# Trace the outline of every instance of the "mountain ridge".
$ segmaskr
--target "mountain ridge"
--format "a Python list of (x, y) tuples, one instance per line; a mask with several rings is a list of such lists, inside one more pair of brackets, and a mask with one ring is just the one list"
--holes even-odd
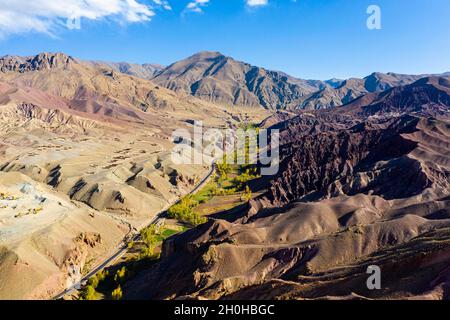
[(208, 101), (229, 104), (236, 106), (242, 105), (259, 106), (269, 109), (305, 109), (309, 110), (318, 109), (327, 109), (346, 104), (367, 93), (382, 91), (398, 86), (412, 83), (430, 74), (416, 75), (399, 74), (391, 72), (387, 73), (375, 72), (362, 79), (358, 78), (321, 80), (306, 80), (293, 77), (283, 72), (270, 70), (239, 61), (215, 51), (203, 51), (172, 64), (155, 76), (152, 80), (169, 89), (177, 91), (182, 91)]
[[(211, 103), (226, 106), (260, 107), (271, 110), (303, 110), (329, 109), (347, 104), (356, 99), (369, 93), (380, 92), (399, 86), (410, 84), (424, 77), (437, 76), (428, 74), (416, 75), (401, 74), (392, 72), (387, 73), (375, 72), (363, 78), (359, 78), (320, 80), (306, 80), (293, 77), (281, 71), (273, 71), (236, 60), (217, 51), (202, 51), (182, 60), (177, 61), (166, 67), (156, 64), (136, 64), (124, 62), (86, 61), (76, 59), (62, 53), (41, 53), (35, 56), (26, 57), (14, 56), (5, 56), (0, 59), (0, 72), (18, 72), (22, 73), (61, 67), (69, 67), (74, 64), (85, 64), (92, 68), (109, 70), (116, 72), (151, 81), (156, 85), (164, 87), (170, 90), (193, 96)], [(450, 75), (450, 71), (439, 75)]]

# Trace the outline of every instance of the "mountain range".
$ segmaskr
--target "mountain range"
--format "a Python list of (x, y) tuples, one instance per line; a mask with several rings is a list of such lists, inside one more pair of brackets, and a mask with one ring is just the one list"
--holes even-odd
[[(260, 107), (271, 110), (305, 110), (328, 109), (346, 104), (357, 98), (369, 93), (381, 92), (394, 87), (410, 84), (422, 78), (430, 76), (449, 76), (450, 72), (437, 75), (410, 75), (391, 73), (387, 74), (376, 72), (362, 79), (352, 78), (345, 80), (333, 79), (325, 81), (317, 80), (305, 80), (292, 77), (282, 72), (268, 70), (235, 60), (218, 52), (210, 52), (204, 51), (165, 67), (157, 64), (141, 64), (118, 63), (95, 61), (81, 61), (77, 62), (94, 68), (109, 70), (148, 80), (159, 86), (178, 92), (191, 95), (205, 101), (229, 107), (233, 106)], [(44, 54), (33, 57), (6, 56), (0, 59), (0, 71), (4, 72), (13, 71), (23, 72), (55, 67), (75, 60), (74, 58), (61, 54)]]
[[(3, 56), (0, 62), (0, 299), (49, 299), (77, 283), (79, 276), (124, 250), (141, 253), (133, 247), (136, 233), (153, 222), (171, 224), (175, 233), (163, 242), (159, 259), (136, 269), (122, 286), (125, 298), (204, 299), (352, 299), (415, 298), (448, 299), (450, 290), (450, 199), (450, 74), (413, 75), (374, 73), (362, 79), (304, 80), (241, 62), (217, 52), (201, 52), (168, 66), (81, 60), (62, 53), (42, 53), (31, 57)], [(179, 164), (172, 160), (173, 132), (178, 129), (192, 130), (194, 121), (202, 121), (206, 128), (226, 129), (253, 126), (280, 131), (280, 171), (272, 176), (256, 176), (246, 183), (252, 199), (243, 201), (243, 193), (235, 188), (223, 189), (225, 195), (212, 191), (211, 182), (220, 183), (211, 163)], [(164, 211), (205, 184), (199, 204), (210, 210), (205, 223), (195, 226), (164, 218)], [(366, 286), (366, 267), (376, 264), (383, 270), (383, 290), (369, 291)], [(248, 173), (241, 168), (226, 182), (232, 185)]]
[(428, 75), (407, 75), (391, 73), (374, 73), (363, 79), (354, 78), (346, 80), (330, 80), (326, 81), (297, 79), (282, 72), (272, 71), (245, 63), (237, 61), (218, 52), (201, 52), (181, 61), (176, 62), (159, 72), (152, 80), (157, 83), (167, 88), (188, 93), (205, 100), (226, 105), (241, 106), (260, 106), (272, 110), (283, 109), (327, 109), (345, 104), (367, 93), (380, 92), (397, 86), (409, 84)]

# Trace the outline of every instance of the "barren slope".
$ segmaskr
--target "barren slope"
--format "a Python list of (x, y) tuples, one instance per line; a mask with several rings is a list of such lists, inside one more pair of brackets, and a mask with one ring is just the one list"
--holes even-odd
[[(430, 110), (448, 112), (449, 104), (445, 97), (446, 80), (437, 78), (421, 80), (414, 85), (393, 89), (381, 95), (391, 97), (385, 101), (386, 113), (374, 108), (374, 112), (379, 117), (359, 117), (353, 108), (348, 111), (306, 113), (276, 125), (280, 129), (283, 143), (280, 172), (273, 180), (267, 193), (252, 201), (247, 209), (224, 220), (217, 219), (165, 242), (162, 260), (160, 264), (128, 285), (125, 289), (129, 298), (174, 298), (295, 299), (414, 298), (447, 299), (449, 287), (450, 239), (450, 125), (445, 115), (439, 120), (428, 115)], [(366, 286), (367, 266), (377, 264), (382, 270), (382, 290), (369, 291)], [(400, 101), (393, 117), (388, 101)], [(364, 105), (366, 110), (378, 105), (374, 100)]]
[(192, 129), (192, 120), (203, 121), (206, 127), (225, 127), (234, 125), (240, 120), (250, 116), (263, 117), (261, 112), (257, 115), (245, 109), (232, 113), (209, 103), (162, 88), (146, 80), (126, 75), (108, 68), (91, 66), (62, 54), (41, 54), (34, 57), (9, 57), (0, 59), (0, 194), (0, 237), (1, 241), (0, 276), (0, 298), (48, 298), (76, 282), (80, 274), (87, 271), (120, 246), (124, 238), (148, 223), (159, 212), (191, 190), (208, 172), (208, 165), (176, 165), (171, 162), (170, 152), (173, 145), (171, 137), (173, 130), (180, 128)]
[(186, 59), (175, 63), (165, 69), (155, 77), (153, 81), (167, 88), (180, 92), (186, 92), (204, 100), (218, 103), (224, 105), (249, 106), (254, 107), (261, 106), (268, 109), (282, 109), (287, 108), (297, 100), (306, 95), (316, 91), (326, 85), (319, 81), (311, 81), (296, 79), (281, 72), (270, 71), (241, 62), (216, 52), (201, 52)]

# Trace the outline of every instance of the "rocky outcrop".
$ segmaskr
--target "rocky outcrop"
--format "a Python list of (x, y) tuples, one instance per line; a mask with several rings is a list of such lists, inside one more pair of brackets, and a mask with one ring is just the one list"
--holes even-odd
[[(388, 199), (413, 195), (415, 192), (419, 192), (430, 183), (425, 176), (414, 176), (414, 172), (420, 171), (420, 165), (416, 163), (416, 170), (413, 169), (415, 161), (404, 157), (418, 145), (414, 142), (403, 138), (402, 134), (415, 132), (419, 119), (406, 116), (375, 126), (369, 123), (358, 125), (347, 130), (340, 130), (333, 132), (321, 132), (309, 135), (293, 143), (284, 146), (284, 152), (287, 156), (283, 159), (281, 173), (274, 181), (271, 187), (270, 198), (276, 205), (282, 205), (309, 195), (318, 198), (336, 196), (340, 194), (352, 194), (372, 192)], [(411, 179), (414, 183), (407, 189), (399, 190), (391, 187), (395, 182), (396, 167), (399, 172), (404, 169), (412, 175)], [(381, 165), (380, 161), (388, 162)], [(393, 190), (398, 191), (395, 195)], [(405, 179), (404, 175), (400, 176)]]
[(29, 57), (7, 56), (0, 58), (0, 72), (18, 72), (22, 73), (31, 71), (48, 70), (48, 69), (66, 67), (72, 63), (76, 63), (74, 58), (61, 53), (42, 53), (35, 56)]
[(98, 233), (86, 232), (82, 232), (84, 233), (80, 233), (75, 239), (75, 241), (76, 243), (85, 244), (92, 248), (94, 248), (97, 244), (101, 244), (102, 243), (102, 239), (100, 234)]
[(101, 235), (97, 233), (92, 233), (82, 232), (73, 240), (74, 244), (73, 248), (68, 251), (61, 267), (62, 270), (65, 276), (64, 284), (68, 289), (73, 285), (77, 284), (81, 280), (83, 272), (85, 266), (90, 252), (89, 249), (95, 248), (97, 245), (101, 244)]

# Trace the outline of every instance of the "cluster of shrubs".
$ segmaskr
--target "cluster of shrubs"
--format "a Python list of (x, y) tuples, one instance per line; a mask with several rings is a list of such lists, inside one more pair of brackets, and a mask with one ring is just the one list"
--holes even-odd
[(236, 193), (237, 192), (236, 188), (225, 188), (222, 187), (214, 189), (213, 194), (213, 195), (220, 196), (232, 195)]
[(260, 177), (258, 170), (256, 167), (257, 166), (253, 166), (249, 165), (251, 166), (242, 167), (239, 174), (235, 179), (234, 183), (237, 189), (241, 191), (244, 190), (247, 183), (249, 181)]
[(207, 219), (201, 216), (193, 210), (200, 204), (196, 201), (190, 196), (184, 198), (178, 203), (169, 208), (168, 213), (168, 217), (174, 219), (187, 223), (193, 226), (196, 226), (200, 224), (205, 223)]
[(113, 277), (108, 270), (102, 270), (90, 278), (89, 279), (87, 284), (84, 289), (80, 292), (79, 299), (82, 300), (97, 300), (98, 296), (97, 288), (101, 285), (106, 281), (111, 282), (110, 284), (115, 287), (111, 294), (111, 298), (114, 300), (118, 300), (122, 299), (123, 294), (121, 286), (126, 281), (128, 274), (126, 267), (123, 267), (116, 271)]
[(97, 292), (96, 290), (101, 282), (105, 280), (109, 275), (109, 271), (105, 270), (101, 270), (96, 274), (94, 276), (90, 277), (85, 288), (81, 291), (80, 296), (79, 295), (80, 300), (95, 300), (97, 297)]

